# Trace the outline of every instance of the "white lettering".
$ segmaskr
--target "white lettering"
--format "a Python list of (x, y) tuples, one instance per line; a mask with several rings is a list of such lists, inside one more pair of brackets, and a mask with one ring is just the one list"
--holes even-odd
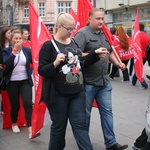
[(34, 82), (35, 86), (35, 88), (36, 92), (39, 84), (39, 74), (38, 74), (34, 76), (35, 84)]

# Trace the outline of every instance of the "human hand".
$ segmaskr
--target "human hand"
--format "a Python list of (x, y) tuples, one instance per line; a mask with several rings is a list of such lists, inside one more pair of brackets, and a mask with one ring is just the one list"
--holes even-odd
[(22, 41), (19, 41), (14, 44), (14, 48), (19, 52), (20, 52), (22, 44)]
[(65, 60), (65, 54), (61, 53), (59, 54), (58, 54), (54, 62), (53, 63), (56, 68), (60, 63), (60, 62)]
[(119, 63), (119, 67), (122, 71), (126, 69), (126, 65), (123, 63)]
[(12, 50), (12, 53), (16, 55), (16, 54), (20, 52), (22, 44), (22, 41), (19, 41), (15, 43)]
[(95, 50), (95, 53), (98, 54), (99, 57), (102, 58), (106, 57), (108, 55), (106, 54), (110, 54), (109, 53), (106, 48), (101, 47), (101, 48)]

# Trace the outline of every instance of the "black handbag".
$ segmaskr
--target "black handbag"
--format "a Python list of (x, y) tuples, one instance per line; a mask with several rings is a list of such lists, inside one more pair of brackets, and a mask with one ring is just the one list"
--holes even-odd
[(4, 69), (2, 69), (4, 68), (0, 69), (0, 81), (3, 77), (3, 73)]
[(0, 90), (6, 90), (6, 88), (5, 77), (3, 77), (3, 75), (4, 69), (1, 69), (0, 72)]
[[(5, 80), (6, 72), (4, 76), (4, 69), (1, 69), (0, 72), (0, 90), (1, 90), (5, 91), (6, 89), (6, 84)], [(7, 72), (7, 75), (10, 71), (14, 71), (12, 70), (15, 68), (19, 61), (20, 57), (20, 54), (18, 57), (18, 60), (14, 67), (12, 69), (9, 69), (11, 70)]]

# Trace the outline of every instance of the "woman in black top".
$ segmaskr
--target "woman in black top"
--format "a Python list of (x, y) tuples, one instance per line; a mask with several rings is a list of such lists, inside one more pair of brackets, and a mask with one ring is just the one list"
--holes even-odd
[[(2, 49), (5, 48), (6, 48), (10, 46), (10, 42), (11, 28), (7, 26), (5, 27), (3, 27), (0, 32), (0, 70), (3, 69), (3, 64)], [(1, 111), (0, 113), (2, 116), (3, 112), (3, 107), (1, 102)], [(2, 78), (2, 72), (0, 75), (0, 81)]]
[(88, 129), (86, 125), (86, 106), (85, 108), (86, 101), (84, 89), (83, 75), (82, 68), (87, 66), (99, 60), (99, 57), (105, 57), (108, 53), (106, 49), (102, 48), (95, 50), (90, 54), (85, 57), (82, 57), (82, 53), (75, 42), (69, 38), (71, 34), (75, 29), (75, 23), (74, 19), (69, 13), (63, 13), (58, 16), (55, 27), (54, 32), (54, 41), (59, 49), (58, 53), (50, 40), (44, 43), (40, 51), (39, 58), (39, 64), (38, 71), (41, 76), (43, 76), (43, 84), (42, 95), (43, 95), (42, 99), (46, 104), (50, 114), (52, 122), (51, 129), (50, 139), (49, 144), (49, 150), (63, 150), (65, 146), (65, 136), (67, 123), (69, 119), (76, 142), (80, 150), (92, 150), (92, 147), (88, 133)]

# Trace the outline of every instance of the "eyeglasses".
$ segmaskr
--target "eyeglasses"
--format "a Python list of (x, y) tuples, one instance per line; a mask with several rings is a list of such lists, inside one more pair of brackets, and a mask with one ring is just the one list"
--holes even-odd
[(62, 23), (61, 25), (62, 27), (66, 29), (69, 33), (74, 32), (77, 30), (74, 28), (66, 28)]

